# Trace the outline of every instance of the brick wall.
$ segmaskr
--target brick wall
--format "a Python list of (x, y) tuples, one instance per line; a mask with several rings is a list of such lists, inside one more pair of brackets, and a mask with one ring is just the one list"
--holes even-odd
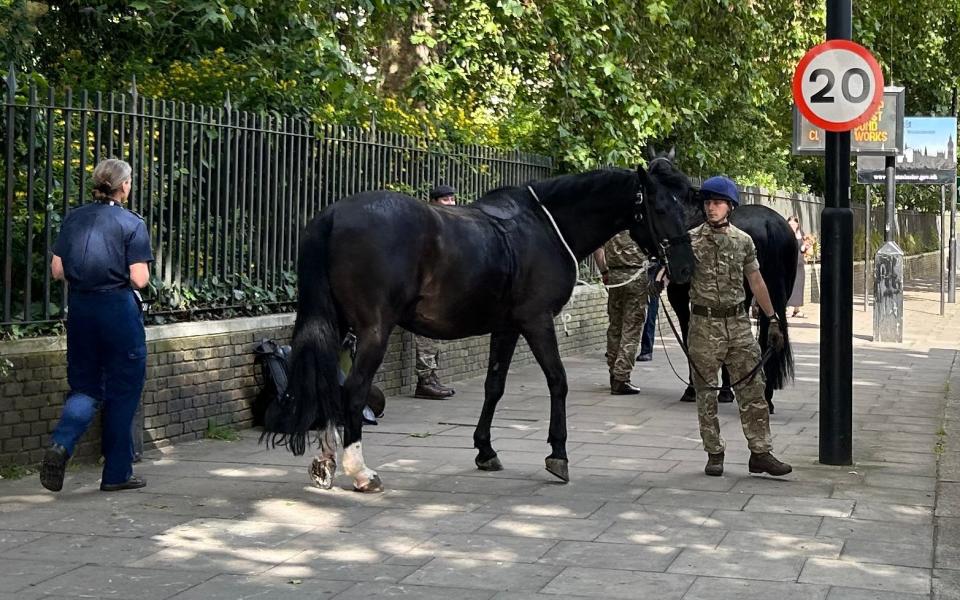
[[(251, 425), (250, 403), (257, 394), (259, 373), (255, 373), (253, 348), (262, 337), (288, 343), (294, 318), (291, 314), (210, 322), (185, 323), (152, 327), (147, 329), (148, 351), (147, 379), (143, 396), (144, 444), (148, 449), (203, 437), (209, 422), (241, 428)], [(65, 338), (44, 338), (0, 343), (0, 354), (15, 365), (7, 375), (0, 377), (0, 465), (38, 463), (61, 410), (67, 389)], [(594, 287), (578, 286), (572, 299), (556, 319), (561, 355), (571, 355), (591, 349), (605, 342), (606, 294)], [(415, 384), (413, 334), (398, 329), (392, 334), (382, 366), (375, 379), (387, 395), (410, 394)], [(444, 343), (440, 364), (440, 377), (445, 383), (483, 375), (487, 367), (488, 335)], [(95, 423), (78, 446), (76, 458), (91, 460), (99, 456), (99, 425)], [(514, 365), (530, 364), (535, 360), (522, 339), (515, 354)]]

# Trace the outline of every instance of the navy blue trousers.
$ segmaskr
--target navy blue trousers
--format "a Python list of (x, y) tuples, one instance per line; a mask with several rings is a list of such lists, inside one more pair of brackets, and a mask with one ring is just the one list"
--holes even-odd
[(652, 354), (654, 348), (655, 336), (655, 330), (659, 305), (659, 296), (652, 294), (649, 297), (646, 318), (641, 339), (640, 354)]
[(131, 477), (133, 456), (132, 421), (140, 400), (145, 380), (146, 362), (145, 333), (139, 307), (130, 288), (97, 292), (70, 292), (67, 325), (67, 370), (70, 389), (60, 420), (52, 436), (54, 442), (63, 446), (71, 456), (78, 441), (88, 428), (99, 409), (103, 411), (101, 445), (105, 461), (101, 481), (106, 484), (123, 483)]

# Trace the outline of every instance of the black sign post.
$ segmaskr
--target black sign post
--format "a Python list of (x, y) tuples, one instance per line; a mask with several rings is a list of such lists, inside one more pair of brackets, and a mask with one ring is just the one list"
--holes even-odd
[[(850, 208), (850, 132), (826, 132), (825, 149), (826, 198), (822, 216), (822, 273), (820, 383), (820, 431), (819, 454), (821, 463), (833, 465), (852, 465), (852, 348), (853, 214)], [(852, 39), (852, 15), (851, 0), (827, 0), (826, 39)]]

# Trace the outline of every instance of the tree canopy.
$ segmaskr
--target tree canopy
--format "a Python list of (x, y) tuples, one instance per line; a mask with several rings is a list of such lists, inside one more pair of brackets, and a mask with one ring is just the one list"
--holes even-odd
[[(682, 166), (691, 174), (727, 173), (744, 183), (819, 191), (822, 177), (818, 159), (790, 156), (791, 106), (790, 77), (803, 51), (824, 39), (825, 7), (821, 0), (363, 0), (350, 3), (322, 0), (60, 0), (56, 2), (0, 0), (1, 57), (58, 85), (95, 90), (126, 90), (134, 74), (142, 94), (206, 104), (221, 103), (228, 91), (234, 107), (306, 114), (321, 122), (368, 124), (399, 132), (549, 153), (570, 168), (639, 162), (647, 145), (677, 145)], [(907, 114), (948, 114), (952, 88), (960, 77), (960, 38), (950, 34), (960, 28), (960, 0), (859, 0), (854, 3), (854, 38), (872, 50), (881, 62), (887, 82), (907, 87)]]

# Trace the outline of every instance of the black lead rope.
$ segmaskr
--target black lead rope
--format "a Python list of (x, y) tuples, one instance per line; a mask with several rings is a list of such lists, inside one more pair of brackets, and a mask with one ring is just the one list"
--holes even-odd
[[(742, 378), (728, 386), (708, 386), (704, 389), (711, 391), (732, 391), (736, 388), (752, 381), (773, 354), (773, 347), (768, 347), (761, 357), (758, 363)], [(689, 354), (688, 349), (681, 336), (663, 301), (662, 296), (658, 292), (658, 297), (663, 312), (680, 347), (692, 368), (702, 381), (708, 381), (699, 370)], [(672, 371), (678, 379), (687, 386), (693, 386), (691, 382), (687, 381), (679, 374), (671, 360), (664, 341), (661, 322), (657, 324), (660, 335), (661, 345)]]

